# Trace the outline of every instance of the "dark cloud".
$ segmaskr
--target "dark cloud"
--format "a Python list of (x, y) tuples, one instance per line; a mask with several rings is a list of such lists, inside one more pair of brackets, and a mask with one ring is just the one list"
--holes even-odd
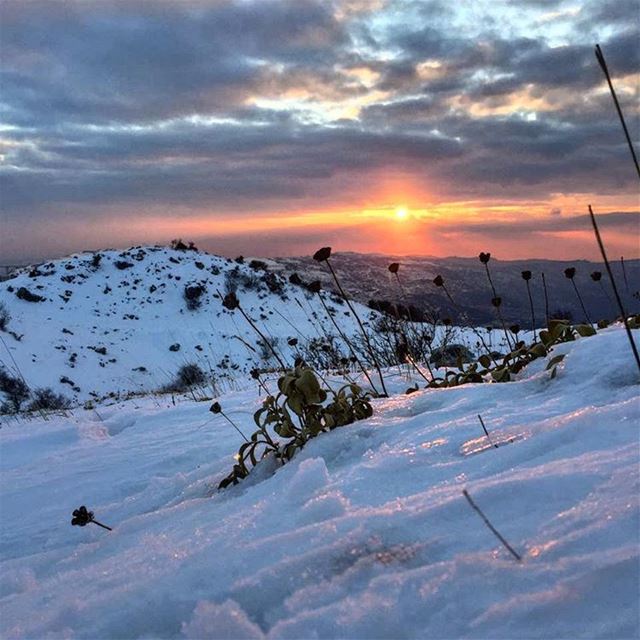
[[(520, 197), (546, 199), (551, 193), (620, 192), (635, 186), (623, 138), (592, 49), (599, 39), (616, 80), (640, 70), (636, 3), (624, 0), (588, 1), (559, 27), (553, 15), (573, 10), (571, 4), (532, 0), (520, 3), (522, 23), (498, 3), (484, 8), (437, 0), (378, 2), (362, 0), (187, 0), (175, 3), (158, 0), (4, 0), (0, 5), (0, 158), (0, 221), (16, 235), (24, 218), (54, 220), (72, 207), (102, 208), (136, 203), (142, 210), (162, 203), (243, 211), (294, 202), (333, 205), (369, 188), (369, 175), (412, 174), (415, 185), (463, 198)], [(620, 94), (624, 110), (632, 114), (638, 97), (628, 85)], [(640, 134), (638, 118), (629, 118), (633, 134)], [(535, 32), (535, 18), (545, 25)]]
[[(477, 234), (498, 239), (512, 237), (517, 234), (554, 234), (566, 232), (592, 232), (591, 220), (588, 214), (563, 217), (558, 214), (541, 220), (524, 214), (521, 219), (510, 219), (506, 221), (486, 221), (475, 223), (465, 223), (464, 228), (465, 233)], [(598, 225), (604, 231), (622, 231), (636, 234), (640, 233), (640, 211), (630, 212), (611, 212), (598, 215)], [(459, 226), (445, 224), (440, 226), (440, 232), (453, 231), (459, 231)]]
[[(30, 165), (33, 170), (28, 172), (10, 172), (0, 176), (0, 187), (6, 195), (4, 204), (17, 210), (29, 209), (45, 201), (47, 206), (69, 202), (172, 202), (199, 205), (210, 203), (229, 205), (238, 200), (280, 198), (299, 198), (324, 188), (324, 182), (339, 173), (356, 173), (372, 169), (391, 165), (400, 166), (458, 157), (462, 152), (459, 142), (434, 136), (410, 136), (399, 133), (378, 133), (346, 129), (258, 127), (217, 127), (207, 131), (197, 126), (178, 125), (161, 131), (99, 135), (68, 134), (41, 144), (37, 153), (28, 148), (17, 152), (15, 162)], [(168, 156), (173, 159), (170, 165), (164, 161)], [(322, 181), (323, 186), (310, 184)]]
[(215, 112), (241, 103), (251, 90), (260, 85), (265, 73), (265, 64), (326, 66), (332, 64), (339, 51), (348, 41), (348, 35), (333, 17), (327, 4), (302, 0), (229, 3), (106, 2), (91, 3), (56, 0), (9, 1), (0, 5), (2, 27), (3, 91), (8, 107), (4, 116), (11, 123), (24, 124), (71, 119), (86, 122), (126, 119), (145, 120), (197, 112)]

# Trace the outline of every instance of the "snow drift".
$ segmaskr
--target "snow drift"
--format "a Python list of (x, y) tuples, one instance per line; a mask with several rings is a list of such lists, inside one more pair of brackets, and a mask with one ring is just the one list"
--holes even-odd
[[(240, 436), (201, 402), (184, 402), (174, 406), (162, 398), (142, 398), (44, 421), (13, 422), (0, 428), (2, 499), (0, 586), (0, 635), (5, 638), (400, 638), (636, 638), (639, 632), (638, 375), (623, 330), (615, 326), (591, 337), (564, 344), (553, 352), (567, 354), (552, 380), (542, 359), (533, 363), (513, 383), (469, 385), (374, 400), (374, 417), (317, 437), (281, 469), (264, 464), (237, 486), (218, 493), (213, 488), (231, 466)], [(252, 413), (261, 403), (255, 388), (220, 397), (226, 412), (249, 431)], [(464, 487), (524, 559), (517, 563), (492, 535), (461, 495)], [(70, 526), (71, 511), (84, 503), (115, 531)], [(499, 448), (489, 447), (476, 415), (481, 414)], [(406, 381), (396, 377), (389, 385), (404, 391)]]

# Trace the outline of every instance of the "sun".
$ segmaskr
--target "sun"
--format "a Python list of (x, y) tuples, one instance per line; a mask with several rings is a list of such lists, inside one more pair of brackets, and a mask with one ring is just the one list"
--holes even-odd
[(406, 220), (409, 214), (408, 210), (405, 206), (399, 206), (395, 208), (395, 216), (397, 220)]

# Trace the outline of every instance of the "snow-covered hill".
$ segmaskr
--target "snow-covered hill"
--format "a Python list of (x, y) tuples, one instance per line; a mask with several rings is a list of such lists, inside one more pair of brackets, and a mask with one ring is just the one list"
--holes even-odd
[[(325, 332), (336, 333), (314, 296), (302, 287), (289, 284), (287, 277), (264, 270), (261, 264), (240, 263), (197, 251), (178, 251), (161, 247), (138, 247), (123, 252), (109, 251), (76, 255), (27, 269), (15, 278), (0, 283), (0, 302), (11, 315), (5, 332), (0, 332), (0, 364), (17, 376), (18, 368), (31, 388), (50, 387), (76, 402), (157, 390), (171, 383), (182, 365), (194, 363), (213, 378), (216, 391), (227, 388), (255, 366), (268, 368), (274, 364), (272, 354), (241, 316), (223, 309), (219, 295), (236, 288), (243, 308), (263, 332), (290, 361), (310, 339), (324, 339)], [(343, 300), (322, 292), (345, 334), (353, 335), (357, 327)], [(189, 287), (195, 300), (191, 311), (184, 293)], [(369, 318), (373, 312), (357, 304), (361, 318)], [(299, 341), (294, 349), (287, 343), (292, 337)]]
[[(545, 357), (533, 363), (513, 383), (469, 385), (374, 400), (374, 417), (319, 436), (277, 471), (265, 463), (240, 485), (218, 493), (214, 486), (229, 470), (241, 438), (221, 417), (208, 413), (208, 403), (188, 401), (172, 406), (167, 396), (134, 399), (95, 411), (75, 410), (66, 417), (50, 416), (48, 421), (14, 419), (0, 429), (2, 512), (0, 531), (0, 636), (7, 638), (633, 638), (639, 637), (638, 373), (622, 329), (614, 326), (591, 337), (563, 344), (554, 353), (567, 353), (554, 379), (545, 369)], [(220, 399), (226, 413), (248, 432), (260, 400), (254, 388), (228, 393)], [(464, 488), (522, 557), (521, 563), (509, 555), (463, 498)], [(70, 527), (71, 511), (86, 503), (113, 532), (93, 526)], [(125, 323), (107, 295), (102, 305), (88, 307), (110, 328)], [(105, 257), (104, 277), (113, 289), (135, 272), (117, 273)], [(158, 323), (158, 348), (164, 355), (171, 329)], [(476, 416), (481, 415), (499, 449), (489, 445)], [(166, 288), (179, 316), (179, 289)], [(157, 307), (151, 303), (130, 313), (152, 315)], [(389, 379), (389, 385), (401, 392), (407, 381)], [(71, 300), (83, 301), (80, 285)], [(176, 274), (185, 274), (186, 265), (176, 265)]]

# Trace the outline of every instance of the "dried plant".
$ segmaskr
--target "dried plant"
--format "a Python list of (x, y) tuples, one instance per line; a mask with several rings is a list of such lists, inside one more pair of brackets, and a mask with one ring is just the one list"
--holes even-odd
[(548, 326), (550, 321), (549, 306), (548, 290), (547, 289), (546, 280), (544, 272), (542, 272), (541, 275), (543, 286), (545, 305), (545, 315), (546, 325)]
[[(433, 280), (434, 285), (439, 288), (442, 288), (447, 298), (454, 308), (457, 309), (463, 319), (464, 317), (464, 313), (462, 309), (453, 298), (445, 284), (444, 278), (440, 275), (437, 275)], [(487, 356), (497, 364), (494, 359), (492, 350), (490, 347), (485, 341), (480, 331), (469, 322), (466, 322), (478, 339)]]
[(330, 311), (321, 293), (321, 282), (316, 280), (310, 283), (307, 288), (311, 292), (316, 294), (325, 312), (343, 341), (346, 345), (353, 358), (354, 358), (363, 374), (367, 380), (373, 392), (376, 396), (380, 395), (375, 386), (366, 368), (358, 355), (353, 343), (345, 334), (337, 323), (333, 315)]
[(254, 322), (242, 308), (238, 299), (234, 292), (229, 292), (223, 298), (219, 292), (217, 292), (222, 299), (222, 304), (227, 310), (231, 311), (238, 310), (252, 328), (258, 335), (261, 340), (261, 344), (271, 352), (279, 364), (282, 370), (286, 369), (284, 362), (275, 349), (269, 338), (266, 337), (260, 330)]
[(525, 270), (520, 273), (526, 285), (530, 308), (531, 318), (531, 327), (534, 337), (534, 341), (537, 340), (535, 315), (533, 301), (530, 286), (530, 282), (532, 278), (532, 272), (529, 270)]
[(589, 211), (590, 217), (596, 238), (610, 281), (621, 315), (632, 351), (639, 370), (640, 372), (640, 357), (631, 332), (630, 324), (617, 288), (616, 284), (606, 252), (592, 207), (589, 204)]
[(368, 334), (364, 326), (350, 300), (343, 288), (329, 259), (331, 255), (331, 247), (323, 247), (313, 255), (313, 259), (318, 262), (324, 262), (327, 266), (342, 297), (345, 301), (353, 314), (359, 327), (370, 357), (377, 371), (379, 377), (382, 390), (384, 395), (388, 397), (388, 394), (381, 369), (371, 345)]
[(564, 270), (564, 274), (566, 278), (570, 280), (572, 284), (580, 304), (586, 320), (588, 324), (592, 324), (577, 286), (575, 280), (576, 271), (575, 267), (569, 267)]
[(491, 302), (492, 305), (496, 310), (497, 315), (503, 330), (508, 347), (512, 350), (513, 346), (501, 311), (502, 298), (498, 295), (492, 279), (489, 267), (489, 262), (492, 255), (488, 252), (481, 252), (479, 255), (480, 262), (484, 265), (486, 274), (493, 294)]
[[(428, 383), (430, 380), (422, 371), (418, 365), (415, 356), (412, 352), (411, 346), (411, 342), (406, 335), (405, 328), (398, 317), (401, 333), (402, 343), (405, 348), (403, 353), (405, 361), (409, 363), (422, 378)], [(407, 302), (404, 290), (398, 274), (400, 265), (397, 261), (396, 263), (391, 263), (388, 267), (389, 272), (394, 275), (400, 292), (401, 298), (407, 310), (409, 326), (414, 333), (413, 320), (411, 313), (411, 309)], [(428, 357), (425, 362), (432, 380), (434, 376), (430, 366)]]
[[(337, 391), (322, 388), (315, 371), (303, 365), (297, 365), (278, 379), (278, 394), (267, 396), (261, 407), (254, 415), (254, 421), (258, 428), (239, 449), (233, 469), (219, 484), (219, 490), (246, 478), (259, 461), (268, 456), (273, 456), (283, 465), (292, 458), (310, 440), (320, 434), (371, 416), (373, 412), (368, 395), (356, 384), (347, 384)], [(283, 443), (275, 440), (270, 431), (285, 439)]]
[(598, 283), (604, 295), (607, 299), (610, 309), (614, 308), (613, 302), (610, 296), (606, 290), (602, 281), (602, 273), (599, 271), (593, 271), (590, 275), (592, 281)]

